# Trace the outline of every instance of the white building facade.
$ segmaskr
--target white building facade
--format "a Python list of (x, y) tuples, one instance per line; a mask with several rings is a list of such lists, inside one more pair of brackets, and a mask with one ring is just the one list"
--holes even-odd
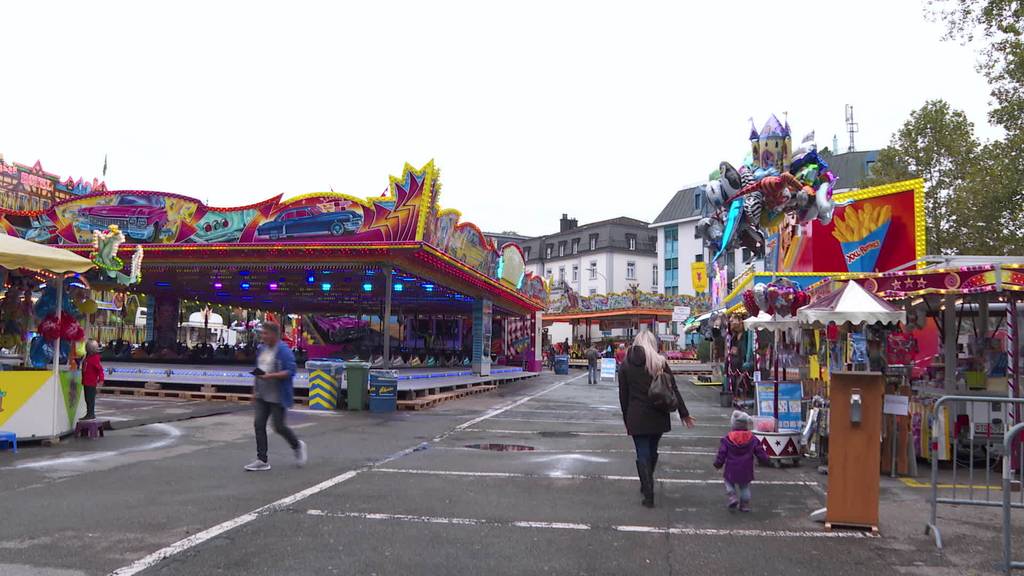
[[(562, 215), (558, 233), (518, 241), (524, 250), (527, 270), (545, 277), (552, 287), (552, 298), (558, 298), (567, 287), (582, 296), (625, 292), (634, 286), (645, 292), (659, 292), (662, 275), (659, 265), (657, 232), (646, 222), (626, 217), (621, 217), (579, 226), (576, 220)], [(567, 324), (555, 324), (548, 328), (549, 337), (556, 343), (571, 337), (571, 327)], [(596, 339), (603, 335), (595, 325), (592, 337)]]

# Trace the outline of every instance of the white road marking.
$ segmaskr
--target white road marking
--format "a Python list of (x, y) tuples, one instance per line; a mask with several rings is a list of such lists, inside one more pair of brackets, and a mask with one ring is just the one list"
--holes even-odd
[[(564, 419), (542, 419), (520, 418), (502, 417), (493, 419), (496, 421), (515, 421), (526, 422), (549, 423), (582, 424), (607, 424), (623, 426), (623, 422), (621, 419), (615, 420), (586, 420)], [(728, 430), (728, 423), (714, 424), (707, 424), (697, 423), (696, 427), (712, 427), (724, 430)]]
[[(635, 450), (595, 449), (580, 449), (570, 450), (548, 449), (537, 448), (533, 450), (519, 452), (503, 453), (503, 457), (513, 454), (528, 455), (532, 453), (585, 454), (628, 454), (635, 455)], [(718, 453), (714, 451), (688, 450), (666, 450), (659, 448), (659, 455), (689, 455), (712, 456)], [(431, 448), (432, 450), (453, 451), (466, 451), (481, 452), (476, 448), (471, 448), (463, 446), (439, 446)]]
[[(398, 474), (429, 475), (465, 477), (518, 478), (589, 480), (639, 481), (636, 476), (601, 475), (561, 474), (545, 474), (502, 472), (481, 472), (446, 470), (433, 470), (386, 468), (374, 468), (374, 472)], [(687, 479), (658, 477), (655, 481), (672, 484), (713, 485), (722, 484), (722, 479)], [(817, 486), (817, 482), (809, 481), (754, 480), (753, 484), (760, 485), (795, 486)]]
[(165, 438), (142, 445), (119, 450), (84, 453), (78, 456), (72, 456), (24, 462), (16, 465), (0, 469), (7, 470), (12, 469), (41, 468), (69, 464), (76, 464), (130, 453), (154, 450), (165, 447), (175, 442), (183, 434), (178, 428), (162, 423), (156, 423), (141, 427), (161, 429), (165, 434)]
[(377, 520), (393, 520), (409, 522), (473, 526), (486, 525), (492, 525), (531, 528), (565, 529), (572, 530), (589, 530), (590, 526), (578, 523), (521, 521), (507, 522), (480, 519), (437, 517), (413, 515), (355, 512), (328, 512), (320, 510), (307, 510), (306, 515)]
[(757, 537), (790, 538), (867, 538), (878, 537), (878, 535), (856, 531), (795, 531), (773, 530), (739, 529), (713, 529), (691, 528), (668, 528), (645, 526), (613, 526), (614, 530), (622, 532), (657, 534), (686, 535), (697, 536), (734, 536)]
[(658, 535), (662, 534), (700, 536), (725, 536), (787, 538), (870, 538), (879, 536), (863, 532), (847, 531), (796, 531), (774, 530), (738, 529), (673, 528), (627, 525), (597, 526), (584, 523), (527, 521), (504, 521), (468, 518), (457, 518), (379, 513), (355, 512), (334, 512), (312, 509), (304, 512), (311, 516), (360, 519), (465, 526), (490, 526), (583, 531), (604, 529), (622, 532)]
[[(472, 432), (479, 432), (501, 434), (546, 435), (556, 436), (560, 434), (575, 436), (598, 436), (602, 437), (615, 436), (626, 436), (625, 432), (588, 432), (566, 431), (562, 432), (523, 430), (489, 429), (471, 428), (467, 428), (463, 431)], [(661, 439), (669, 438), (672, 439), (714, 439), (719, 440), (723, 436), (717, 435), (670, 434), (664, 434)]]
[(531, 462), (546, 462), (572, 460), (588, 462), (606, 463), (611, 461), (609, 459), (596, 456), (577, 454), (555, 454), (546, 456), (529, 458)]
[[(283, 509), (293, 504), (344, 482), (362, 473), (417, 451), (427, 442), (403, 450), (385, 458), (356, 469), (348, 471), (304, 490), (212, 527), (165, 547), (130, 564), (111, 572), (109, 576), (133, 576), (167, 559), (201, 544), (224, 533), (244, 525), (268, 513)], [(490, 411), (482, 416), (455, 427), (445, 433), (434, 438), (430, 443), (437, 443), (455, 433), (552, 391), (570, 382), (582, 378), (586, 374), (582, 374), (574, 378), (562, 381), (507, 405)]]

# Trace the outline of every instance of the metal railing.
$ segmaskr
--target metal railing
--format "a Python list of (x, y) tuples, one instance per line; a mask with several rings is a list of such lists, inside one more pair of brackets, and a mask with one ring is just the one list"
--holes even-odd
[[(1024, 568), (1024, 562), (1013, 561), (1011, 545), (1011, 512), (1013, 507), (1024, 508), (1024, 489), (1020, 490), (1020, 501), (1016, 503), (1012, 502), (1012, 496), (1014, 477), (1013, 470), (1012, 453), (1014, 441), (1024, 429), (1024, 423), (1020, 423), (1005, 433), (1002, 462), (1002, 497), (1003, 519), (1003, 554), (1005, 573), (1009, 574), (1015, 569)], [(1024, 444), (1018, 443), (1018, 465), (1024, 464)]]
[[(993, 488), (1000, 493), (1002, 486), (992, 484), (994, 469), (1002, 463), (1004, 482), (1006, 473), (1013, 474), (1011, 462), (1005, 459), (1010, 455), (1005, 449), (1005, 439), (1011, 435), (1005, 432), (1011, 406), (1016, 407), (1017, 415), (1024, 404), (1024, 398), (1015, 398), (980, 396), (944, 396), (935, 401), (930, 445), (931, 471), (931, 505), (930, 520), (926, 527), (926, 534), (933, 534), (937, 548), (942, 548), (942, 538), (937, 523), (938, 504), (991, 507), (1003, 507), (1008, 493), (999, 499), (993, 499)], [(952, 492), (947, 496), (939, 497), (939, 468), (940, 418), (945, 418), (942, 409), (953, 403), (963, 404), (964, 410), (956, 415), (967, 415), (967, 430), (958, 429), (959, 419), (954, 420), (954, 430), (951, 435), (950, 458), (952, 465), (952, 483), (941, 487)], [(984, 464), (984, 485), (975, 485), (981, 473), (975, 470), (978, 463)], [(960, 486), (961, 468), (966, 468), (967, 487)], [(1012, 507), (1024, 509), (1024, 494), (1021, 501), (1012, 503)], [(983, 407), (981, 413), (977, 409), (978, 405)], [(993, 419), (995, 413), (999, 418)]]

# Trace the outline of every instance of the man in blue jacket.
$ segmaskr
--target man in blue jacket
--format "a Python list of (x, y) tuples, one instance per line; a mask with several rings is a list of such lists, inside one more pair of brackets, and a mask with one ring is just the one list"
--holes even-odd
[(286, 412), (293, 404), (293, 378), (296, 372), (296, 363), (292, 350), (281, 340), (280, 325), (273, 323), (263, 323), (262, 328), (262, 336), (263, 344), (259, 347), (257, 355), (257, 368), (252, 372), (255, 376), (254, 391), (255, 418), (254, 423), (257, 448), (257, 460), (244, 467), (248, 471), (265, 471), (271, 469), (268, 459), (268, 440), (266, 427), (269, 418), (275, 431), (282, 436), (294, 451), (297, 463), (301, 468), (307, 461), (306, 443), (298, 439), (292, 430), (285, 423)]

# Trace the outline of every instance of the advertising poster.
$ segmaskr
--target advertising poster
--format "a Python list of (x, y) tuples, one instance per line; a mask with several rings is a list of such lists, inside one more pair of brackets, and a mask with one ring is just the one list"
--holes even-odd
[[(802, 422), (802, 408), (801, 403), (803, 396), (802, 384), (798, 382), (779, 382), (778, 387), (778, 430), (800, 430)], [(756, 397), (759, 416), (774, 417), (775, 383), (762, 381), (756, 384)]]
[(921, 257), (925, 252), (924, 240), (923, 183), (920, 179), (837, 194), (834, 198), (836, 206), (832, 221), (827, 226), (815, 221), (801, 225), (791, 218), (787, 219), (776, 230), (769, 230), (769, 238), (776, 243), (766, 261), (766, 270), (780, 272), (859, 273), (882, 272), (896, 268)]

